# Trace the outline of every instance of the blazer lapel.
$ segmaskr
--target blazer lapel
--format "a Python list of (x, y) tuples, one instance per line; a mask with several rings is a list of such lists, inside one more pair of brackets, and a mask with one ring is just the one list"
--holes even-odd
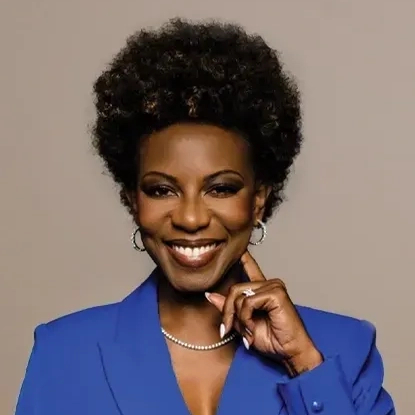
[(174, 375), (166, 342), (160, 330), (157, 301), (157, 279), (154, 272), (142, 285), (119, 304), (119, 312), (116, 330), (113, 338), (100, 342), (99, 346), (105, 375), (112, 393), (121, 413), (125, 415), (132, 415), (156, 413), (170, 413), (173, 407), (176, 415), (190, 415), (183, 400)]
[(235, 413), (243, 415), (259, 414), (264, 415), (270, 414), (277, 415), (283, 412), (283, 402), (277, 388), (277, 383), (288, 378), (285, 371), (277, 364), (261, 357), (254, 351), (247, 351), (241, 343), (237, 350), (226, 381), (218, 409), (217, 415), (226, 415)]

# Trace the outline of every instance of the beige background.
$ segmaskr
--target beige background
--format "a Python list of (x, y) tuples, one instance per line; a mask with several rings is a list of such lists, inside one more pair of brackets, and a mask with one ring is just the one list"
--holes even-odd
[(93, 80), (130, 33), (144, 25), (158, 24), (176, 15), (194, 18), (217, 17), (238, 21), (252, 31), (260, 32), (273, 46), (281, 50), (288, 68), (297, 76), (303, 92), (306, 142), (287, 190), (289, 198), (271, 224), (268, 241), (254, 252), (267, 275), (285, 278), (295, 302), (370, 319), (378, 327), (378, 344), (384, 356), (387, 388), (392, 392), (400, 414), (412, 414), (415, 335), (413, 327), (414, 306), (413, 299), (415, 269), (413, 256), (415, 225), (414, 215), (415, 143), (413, 134), (415, 85), (414, 27), (415, 1), (405, 0), (223, 1), (165, 0), (161, 1), (125, 0), (16, 0), (1, 2), (0, 153), (1, 174), (0, 305), (0, 414), (11, 414), (32, 343), (32, 330), (38, 324), (83, 307), (119, 300), (139, 283), (152, 267), (145, 254), (135, 253), (129, 243), (131, 224), (108, 177), (101, 175), (101, 166), (91, 153), (87, 128), (93, 117), (90, 92)]

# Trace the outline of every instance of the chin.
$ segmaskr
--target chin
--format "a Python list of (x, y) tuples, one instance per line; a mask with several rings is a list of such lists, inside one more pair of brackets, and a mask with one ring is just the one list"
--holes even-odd
[(218, 262), (211, 267), (195, 268), (179, 267), (175, 264), (166, 264), (166, 266), (160, 266), (165, 277), (172, 287), (177, 291), (183, 293), (194, 293), (217, 292), (221, 292), (229, 286), (233, 285), (241, 274), (237, 268), (238, 259)]
[(224, 273), (219, 270), (213, 270), (187, 269), (180, 270), (169, 267), (161, 267), (163, 272), (164, 276), (173, 288), (178, 291), (184, 293), (204, 293), (211, 290), (211, 289), (219, 284), (223, 278)]

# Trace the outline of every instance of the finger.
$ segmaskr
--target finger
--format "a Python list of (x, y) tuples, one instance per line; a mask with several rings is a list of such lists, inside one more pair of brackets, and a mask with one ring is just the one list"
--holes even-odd
[(242, 336), (245, 336), (246, 334), (245, 328), (241, 322), (235, 317), (234, 320), (233, 328)]
[(236, 284), (230, 288), (229, 293), (225, 300), (222, 311), (223, 317), (223, 327), (220, 332), (225, 334), (229, 332), (232, 327), (234, 323), (235, 307), (235, 301), (243, 292), (245, 290), (249, 288), (254, 289), (256, 288), (257, 284), (247, 283), (239, 283), (241, 284)]
[(282, 287), (286, 292), (287, 290), (287, 288), (285, 282), (278, 278), (274, 279), (275, 282), (276, 283)]
[(230, 295), (227, 297), (217, 293), (204, 293), (209, 302), (217, 308), (222, 314), (222, 322), (219, 329), (220, 333), (220, 337), (223, 338), (230, 330), (233, 326), (238, 332), (240, 327), (235, 327), (234, 316), (235, 309), (234, 306), (234, 301), (235, 295)]
[(206, 292), (205, 295), (208, 301), (212, 304), (222, 313), (223, 311), (224, 306), (226, 298), (226, 297), (220, 294), (216, 293), (210, 293)]
[(236, 318), (235, 317), (234, 326), (235, 330), (241, 335), (244, 346), (248, 351), (254, 342), (254, 338), (252, 333)]
[(269, 295), (272, 300), (267, 304), (266, 308), (261, 309), (267, 312), (271, 312), (286, 306), (287, 302), (293, 304), (288, 293), (285, 285), (283, 281), (279, 279), (270, 279), (267, 284), (260, 287), (255, 290), (256, 295), (265, 294)]
[(241, 258), (241, 262), (246, 273), (250, 281), (254, 282), (259, 281), (265, 281), (266, 279), (259, 266), (255, 260), (252, 256), (248, 251), (245, 251)]
[(223, 314), (222, 321), (221, 334), (223, 333), (224, 335), (229, 332), (232, 327), (234, 326), (235, 304), (234, 302), (236, 298), (236, 294), (237, 290), (236, 286), (231, 288), (230, 293), (226, 298), (223, 309), (222, 314)]
[(276, 299), (268, 292), (263, 292), (249, 297), (245, 297), (238, 308), (237, 308), (235, 313), (237, 318), (241, 321), (242, 324), (248, 328), (253, 333), (255, 329), (255, 322), (253, 319), (254, 312), (262, 310), (263, 311), (268, 312), (276, 308)]
[[(251, 336), (253, 335), (254, 329), (254, 322), (252, 318), (252, 315), (248, 317), (243, 321), (238, 317), (241, 315), (241, 311), (246, 307), (244, 305), (246, 301), (246, 300), (251, 297), (247, 297), (244, 295), (240, 295), (235, 301), (235, 320), (239, 321), (239, 323), (244, 327), (241, 329)], [(244, 335), (244, 332), (240, 334)], [(252, 314), (253, 312), (255, 310), (252, 310)]]
[(267, 283), (262, 285), (255, 290), (256, 293), (273, 290), (282, 289), (283, 291), (287, 291), (286, 284), (281, 279), (277, 278), (273, 278), (268, 280), (267, 279)]
[(256, 323), (254, 311), (261, 310), (265, 311), (270, 307), (269, 303), (273, 301), (269, 291), (264, 291), (248, 297), (241, 295), (236, 299), (235, 304), (234, 326), (238, 323), (238, 331), (242, 336), (243, 343), (246, 349), (249, 350), (251, 346), (255, 341)]

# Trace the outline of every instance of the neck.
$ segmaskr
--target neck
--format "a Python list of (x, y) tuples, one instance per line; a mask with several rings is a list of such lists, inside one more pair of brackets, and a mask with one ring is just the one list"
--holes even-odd
[[(174, 289), (165, 277), (161, 277), (159, 280), (158, 299), (159, 303), (159, 312), (161, 324), (166, 331), (182, 340), (199, 344), (209, 344), (219, 341), (219, 327), (222, 321), (222, 317), (220, 311), (206, 300), (205, 292), (191, 293), (182, 293)], [(233, 285), (241, 281), (242, 275), (240, 268), (235, 265), (221, 280), (216, 286), (211, 288), (210, 291), (227, 295), (229, 288)]]

